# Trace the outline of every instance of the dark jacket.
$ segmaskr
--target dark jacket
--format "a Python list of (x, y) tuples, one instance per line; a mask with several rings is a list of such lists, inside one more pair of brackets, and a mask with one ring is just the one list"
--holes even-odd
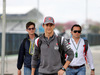
[[(24, 66), (30, 68), (31, 68), (31, 59), (32, 55), (29, 53), (29, 49), (31, 45), (30, 46), (31, 41), (28, 39), (30, 39), (29, 36), (25, 38), (22, 42), (20, 46), (19, 51), (17, 63), (17, 68), (20, 69), (21, 69), (24, 62)], [(37, 36), (39, 35), (35, 34), (35, 38), (39, 37)]]

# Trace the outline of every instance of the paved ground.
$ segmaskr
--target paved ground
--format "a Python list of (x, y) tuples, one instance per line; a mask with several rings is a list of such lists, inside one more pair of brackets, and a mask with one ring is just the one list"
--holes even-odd
[[(4, 59), (6, 60), (5, 65), (5, 75), (7, 74), (8, 75), (12, 75), (10, 74), (17, 75), (17, 70), (16, 66), (17, 60), (17, 55), (11, 55), (9, 56), (8, 56)], [(93, 55), (94, 63), (96, 71), (95, 70), (95, 75), (100, 75), (100, 70), (99, 72), (100, 68), (100, 46), (92, 46), (91, 49)], [(90, 75), (90, 68), (87, 68), (87, 75)], [(0, 74), (1, 72), (1, 56), (0, 58)], [(23, 75), (23, 69), (22, 71), (22, 75)]]

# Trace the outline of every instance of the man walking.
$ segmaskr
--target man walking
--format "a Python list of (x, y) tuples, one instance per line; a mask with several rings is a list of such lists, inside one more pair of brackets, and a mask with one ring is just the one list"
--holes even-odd
[[(26, 31), (28, 32), (28, 36), (24, 39), (20, 46), (18, 57), (17, 65), (18, 71), (18, 75), (21, 75), (21, 69), (24, 62), (24, 75), (31, 75), (31, 58), (33, 54), (34, 47), (35, 43), (34, 45), (35, 40), (38, 36), (39, 35), (35, 34), (35, 23), (31, 22), (28, 22), (26, 25)], [(37, 73), (34, 75), (37, 75), (38, 71), (34, 72)]]
[[(40, 57), (39, 73), (39, 75), (63, 75), (66, 70), (66, 69), (72, 60), (74, 55), (73, 52), (68, 44), (68, 43), (64, 37), (63, 39), (62, 37), (61, 42), (63, 46), (64, 51), (66, 52), (69, 57), (68, 58), (65, 64), (63, 65), (61, 62), (61, 55), (59, 51), (58, 40), (57, 42), (57, 37), (60, 37), (55, 34), (53, 29), (55, 28), (55, 25), (53, 17), (45, 17), (44, 21), (43, 26), (45, 33), (40, 37), (35, 40), (35, 48), (34, 53), (32, 59), (32, 64), (31, 62), (32, 66), (32, 74), (30, 75), (34, 75), (34, 74), (37, 64), (38, 57)], [(40, 43), (41, 40), (41, 45)]]
[[(95, 75), (94, 71), (95, 69), (94, 68), (92, 56), (89, 45), (84, 43), (86, 42), (85, 41), (87, 40), (85, 40), (80, 37), (82, 29), (80, 25), (76, 24), (72, 26), (71, 30), (72, 38), (69, 39), (69, 43), (74, 53), (74, 58), (68, 67), (66, 71), (66, 75), (86, 75), (86, 71), (85, 62), (88, 62), (91, 69), (91, 74), (89, 75)], [(86, 45), (88, 49), (86, 51)]]

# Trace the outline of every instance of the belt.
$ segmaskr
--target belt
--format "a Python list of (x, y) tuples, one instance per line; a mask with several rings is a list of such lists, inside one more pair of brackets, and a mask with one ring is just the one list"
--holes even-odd
[(80, 66), (68, 66), (68, 67), (73, 69), (77, 69), (86, 65), (84, 64)]

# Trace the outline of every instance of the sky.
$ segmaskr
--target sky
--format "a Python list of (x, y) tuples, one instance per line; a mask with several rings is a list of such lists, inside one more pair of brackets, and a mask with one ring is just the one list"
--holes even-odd
[[(56, 23), (57, 22), (63, 22), (61, 23), (71, 21), (76, 21), (80, 24), (84, 23), (87, 18), (90, 19), (92, 19), (94, 21), (99, 21), (100, 23), (100, 0), (11, 0), (6, 0), (6, 10), (7, 14), (24, 14), (28, 12), (29, 11), (34, 8), (38, 8), (40, 12), (45, 16), (43, 17), (47, 16), (51, 16), (54, 17)], [(3, 0), (0, 0), (0, 14), (2, 14), (3, 6), (2, 8), (3, 2)], [(86, 10), (86, 2), (87, 4), (87, 11)], [(39, 1), (39, 7), (38, 5), (38, 1)], [(87, 17), (86, 15), (86, 11), (87, 13)]]

